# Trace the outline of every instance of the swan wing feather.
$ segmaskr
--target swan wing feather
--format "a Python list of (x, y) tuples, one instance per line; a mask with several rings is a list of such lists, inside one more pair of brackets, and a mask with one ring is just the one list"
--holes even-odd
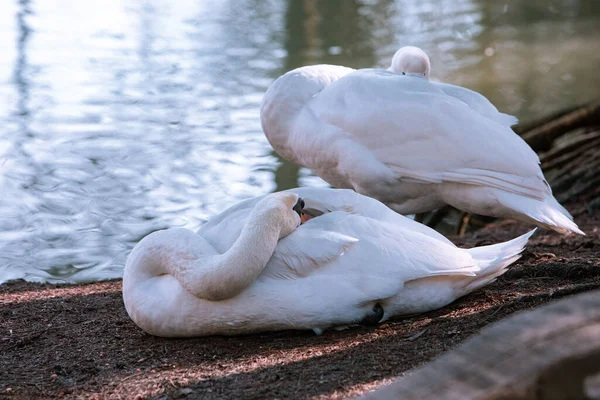
[[(326, 231), (318, 229), (310, 229), (308, 226), (304, 229), (297, 229), (294, 233), (279, 241), (276, 249), (264, 272), (267, 276), (276, 277), (282, 279), (304, 277), (310, 275), (314, 270), (319, 268), (342, 256), (354, 243), (358, 242), (358, 238), (331, 231)], [(273, 265), (284, 266), (287, 268), (268, 268)]]
[[(336, 130), (340, 143), (352, 140), (357, 146), (344, 148), (346, 158), (349, 151), (362, 152), (364, 159), (376, 159), (387, 166), (395, 174), (396, 178), (407, 182), (438, 183), (445, 181), (484, 184), (536, 198), (543, 198), (550, 191), (540, 169), (538, 156), (523, 140), (510, 129), (475, 112), (463, 101), (448, 95), (428, 81), (414, 77), (401, 76), (382, 70), (359, 70), (337, 80), (313, 98), (307, 106), (320, 121)], [(357, 153), (353, 159), (360, 157)]]
[(518, 119), (514, 116), (499, 112), (497, 108), (484, 96), (477, 92), (463, 87), (441, 82), (431, 82), (437, 87), (444, 91), (448, 95), (456, 98), (464, 102), (472, 109), (480, 114), (505, 126), (509, 127), (518, 123)]
[(297, 194), (305, 200), (307, 208), (313, 208), (325, 213), (336, 211), (343, 211), (348, 213), (394, 224), (414, 232), (418, 232), (450, 245), (455, 246), (452, 242), (441, 234), (425, 225), (397, 213), (376, 199), (363, 195), (349, 189), (340, 189), (316, 188), (302, 187), (288, 190)]
[[(352, 263), (334, 264), (353, 269), (345, 271), (346, 276), (361, 276), (360, 281), (367, 287), (371, 281), (389, 280), (397, 292), (405, 281), (439, 275), (461, 275), (472, 276), (479, 270), (468, 253), (457, 249), (452, 243), (447, 243), (427, 234), (396, 224), (341, 211), (336, 211), (311, 220), (280, 241), (270, 262), (265, 271), (269, 276), (276, 276), (280, 278), (297, 278), (307, 276), (318, 271), (323, 271), (328, 264), (341, 259), (346, 252), (351, 252)], [(374, 264), (378, 265), (376, 269), (370, 266)], [(375, 257), (377, 262), (373, 263)]]

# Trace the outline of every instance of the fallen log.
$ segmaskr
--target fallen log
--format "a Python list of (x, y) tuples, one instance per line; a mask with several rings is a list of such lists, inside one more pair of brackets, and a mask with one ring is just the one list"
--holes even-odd
[(550, 171), (554, 169), (559, 168), (575, 159), (582, 149), (600, 148), (600, 128), (599, 130), (574, 136), (574, 137), (558, 146), (557, 146), (541, 156), (541, 166), (543, 170)]
[(596, 101), (580, 107), (579, 107), (556, 118), (545, 122), (539, 125), (522, 132), (519, 128), (515, 128), (515, 131), (520, 134), (525, 141), (537, 152), (549, 150), (552, 147), (554, 140), (568, 132), (581, 127), (600, 124), (600, 101)]
[(509, 399), (522, 400), (589, 399), (598, 389), (598, 374), (600, 370), (600, 291), (593, 291), (565, 299), (552, 304), (518, 314), (485, 328), (476, 336), (468, 340), (460, 347), (443, 355), (432, 362), (389, 385), (366, 395), (363, 399), (466, 399)]

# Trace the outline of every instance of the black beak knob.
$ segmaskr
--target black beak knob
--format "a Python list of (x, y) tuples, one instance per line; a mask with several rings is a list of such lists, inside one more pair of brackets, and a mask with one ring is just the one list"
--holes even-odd
[(300, 217), (302, 212), (302, 211), (305, 205), (305, 203), (303, 199), (302, 198), (298, 198), (298, 200), (296, 204), (294, 205), (293, 210), (297, 212)]

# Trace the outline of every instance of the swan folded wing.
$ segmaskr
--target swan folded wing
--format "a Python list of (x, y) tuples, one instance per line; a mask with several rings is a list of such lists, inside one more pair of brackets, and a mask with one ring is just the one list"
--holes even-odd
[(359, 242), (357, 238), (334, 232), (305, 227), (298, 229), (279, 242), (271, 259), (262, 274), (266, 276), (281, 279), (293, 279), (308, 276), (317, 269), (335, 260), (346, 252), (354, 243)]
[[(398, 172), (398, 179), (408, 182), (425, 183), (432, 183), (451, 182), (492, 187), (539, 200), (545, 199), (545, 194), (550, 193), (550, 186), (544, 178), (536, 179), (493, 171), (467, 168), (463, 168), (452, 171), (446, 171), (435, 174), (427, 175), (421, 175), (413, 173), (405, 167), (399, 166), (392, 164), (388, 164), (388, 166)], [(543, 183), (546, 187), (542, 187), (539, 182)]]
[(390, 277), (396, 276), (406, 281), (434, 276), (456, 275), (469, 276), (475, 276), (480, 269), (468, 252), (424, 233), (416, 231), (391, 223), (380, 222), (376, 225), (377, 233), (377, 241), (382, 249), (386, 249), (390, 255), (397, 263), (385, 273)]
[(397, 178), (407, 182), (436, 183), (447, 181), (488, 185), (536, 198), (544, 198), (550, 191), (539, 167), (539, 158), (524, 141), (509, 128), (493, 121), (470, 109), (462, 101), (447, 95), (423, 79), (365, 73), (358, 71), (344, 77), (333, 83), (311, 101), (310, 108), (320, 121), (339, 130), (340, 144), (350, 138), (359, 144), (356, 151), (368, 152), (395, 172)]
[(484, 96), (479, 93), (463, 87), (440, 82), (432, 82), (432, 84), (444, 91), (448, 95), (456, 98), (462, 101), (472, 109), (480, 114), (505, 126), (509, 127), (518, 123), (518, 119), (514, 116), (499, 112), (497, 108)]
[[(361, 260), (359, 269), (365, 273), (363, 278), (365, 282), (376, 277), (390, 278), (397, 286), (408, 280), (440, 275), (463, 275), (472, 276), (479, 270), (472, 258), (468, 253), (457, 248), (453, 244), (442, 241), (424, 232), (412, 230), (412, 225), (407, 225), (383, 221), (348, 213), (331, 213), (314, 220), (314, 229), (308, 229), (304, 232), (311, 237), (311, 230), (317, 231), (325, 228), (325, 232), (347, 237), (359, 238), (347, 255), (354, 261)], [(356, 263), (349, 260), (345, 265), (356, 267)], [(313, 249), (304, 245), (311, 253)]]

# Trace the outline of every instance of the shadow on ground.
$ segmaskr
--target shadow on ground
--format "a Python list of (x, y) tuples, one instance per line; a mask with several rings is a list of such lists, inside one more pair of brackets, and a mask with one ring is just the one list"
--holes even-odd
[[(163, 339), (150, 336), (138, 329), (127, 316), (122, 304), (119, 280), (86, 285), (58, 286), (13, 282), (0, 286), (0, 396), (25, 399), (55, 397), (132, 398), (136, 396), (156, 398), (303, 398), (312, 397), (339, 398), (362, 393), (384, 383), (448, 350), (486, 325), (516, 311), (530, 308), (571, 294), (600, 288), (600, 246), (597, 215), (584, 215), (585, 221), (578, 221), (589, 235), (564, 237), (550, 232), (537, 232), (520, 261), (495, 283), (440, 310), (414, 317), (391, 321), (375, 329), (358, 328), (316, 336), (311, 332), (281, 332), (229, 338)], [(454, 241), (465, 246), (482, 245), (508, 239), (526, 231), (528, 227), (512, 222), (505, 222), (500, 225), (492, 225), (470, 236)]]

